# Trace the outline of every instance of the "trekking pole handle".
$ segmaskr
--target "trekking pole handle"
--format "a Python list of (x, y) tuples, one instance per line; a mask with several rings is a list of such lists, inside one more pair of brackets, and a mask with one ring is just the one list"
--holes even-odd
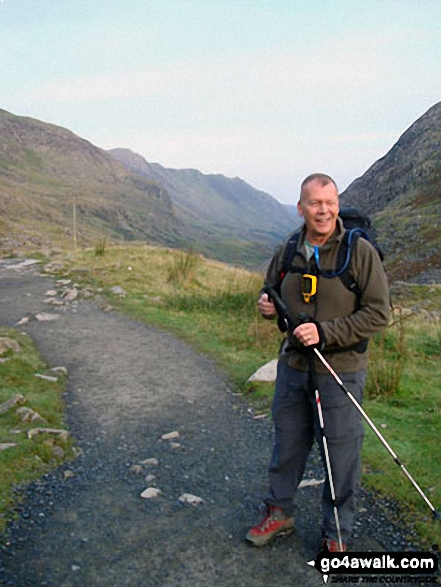
[(299, 320), (290, 312), (288, 308), (274, 288), (269, 286), (265, 286), (262, 291), (268, 295), (268, 299), (273, 302), (278, 315), (284, 320), (285, 320), (288, 326), (292, 331), (299, 324)]

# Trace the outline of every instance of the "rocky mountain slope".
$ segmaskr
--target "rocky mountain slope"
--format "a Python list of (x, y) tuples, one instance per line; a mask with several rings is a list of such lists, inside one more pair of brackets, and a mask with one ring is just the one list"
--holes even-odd
[(5, 255), (25, 245), (39, 246), (70, 245), (74, 242), (91, 246), (103, 237), (110, 241), (137, 240), (174, 247), (191, 248), (213, 258), (252, 268), (257, 267), (269, 257), (274, 247), (294, 226), (283, 206), (270, 196), (258, 191), (239, 179), (229, 180), (221, 176), (205, 176), (194, 169), (176, 173), (156, 165), (153, 173), (146, 173), (142, 167), (148, 164), (140, 157), (142, 166), (122, 164), (114, 156), (63, 128), (33, 119), (22, 117), (0, 110), (0, 249)]
[(391, 279), (402, 279), (423, 282), (441, 282), (441, 102), (436, 104), (407, 129), (387, 154), (371, 166), (362, 177), (355, 180), (341, 195), (342, 205), (358, 207), (371, 215), (378, 230), (381, 244), (386, 256), (386, 267)]
[(36, 244), (49, 244), (71, 239), (75, 224), (78, 242), (86, 244), (101, 236), (113, 239), (143, 239), (171, 245), (183, 238), (183, 227), (174, 214), (171, 199), (165, 190), (156, 183), (131, 173), (103, 150), (63, 128), (38, 121), (34, 119), (16, 116), (0, 109), (0, 235), (4, 249), (31, 238)]

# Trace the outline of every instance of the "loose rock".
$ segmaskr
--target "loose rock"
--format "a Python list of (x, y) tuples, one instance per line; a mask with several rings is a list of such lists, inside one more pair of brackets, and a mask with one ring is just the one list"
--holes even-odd
[(60, 366), (59, 367), (55, 367), (50, 369), (50, 371), (56, 373), (60, 373), (67, 377), (68, 373), (66, 367)]
[(53, 321), (59, 319), (59, 314), (41, 313), (39, 313), (35, 315), (36, 320), (40, 322), (44, 322)]
[(114, 295), (118, 295), (124, 297), (126, 296), (126, 291), (120, 286), (115, 286), (111, 288), (110, 287), (110, 292), (114, 294)]
[(191, 505), (195, 505), (195, 506), (203, 503), (203, 499), (197, 496), (187, 493), (185, 493), (179, 497), (179, 501), (182, 503)]
[(1, 404), (0, 405), (0, 414), (4, 413), (11, 409), (13, 407), (17, 405), (21, 405), (25, 403), (26, 401), (25, 397), (21, 394), (15, 394), (15, 395)]
[(59, 380), (55, 377), (41, 374), (35, 374), (35, 377), (48, 381), (52, 382), (56, 382)]
[(132, 465), (130, 468), (130, 472), (135, 473), (133, 474), (140, 475), (143, 471), (143, 467), (140, 465)]
[(69, 432), (66, 430), (47, 428), (35, 428), (28, 431), (27, 434), (28, 439), (31, 439), (40, 434), (52, 434), (60, 436), (63, 440), (67, 440), (69, 437)]
[(20, 407), (16, 412), (20, 417), (23, 422), (38, 422), (38, 421), (46, 423), (47, 421), (38, 413), (30, 408), (26, 407)]
[(276, 377), (278, 360), (274, 359), (257, 370), (254, 374), (250, 376), (247, 382), (259, 381), (263, 381), (270, 382), (275, 381)]
[(161, 490), (158, 489), (153, 487), (149, 487), (141, 493), (141, 497), (145, 499), (152, 499), (157, 497), (161, 495), (162, 494)]
[(0, 340), (0, 355), (2, 355), (11, 350), (12, 350), (12, 352), (16, 353), (20, 352), (20, 347), (19, 343), (15, 340), (11, 338), (7, 337), (1, 337)]
[(79, 293), (77, 289), (75, 288), (71, 290), (70, 290), (65, 294), (63, 296), (64, 299), (69, 302), (69, 301), (73, 301), (77, 298)]
[(3, 451), (16, 446), (18, 445), (15, 443), (0, 443), (0, 451)]
[(23, 317), (23, 318), (19, 320), (16, 324), (16, 326), (21, 326), (26, 324), (29, 323), (29, 318), (27, 317)]
[(174, 432), (167, 433), (161, 436), (163, 437), (160, 437), (164, 440), (168, 440), (178, 438), (180, 437), (180, 435), (178, 431), (172, 431)]
[(157, 458), (149, 458), (141, 462), (142, 465), (151, 466), (156, 466), (160, 463), (159, 462)]
[(301, 488), (311, 486), (315, 486), (323, 484), (325, 480), (323, 479), (319, 480), (315, 479), (306, 479), (301, 481), (298, 487)]

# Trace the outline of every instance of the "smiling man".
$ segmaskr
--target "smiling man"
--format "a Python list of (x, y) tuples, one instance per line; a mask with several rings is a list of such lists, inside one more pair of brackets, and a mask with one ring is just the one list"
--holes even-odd
[[(304, 227), (294, 242), (295, 249), (286, 264), (288, 241), (277, 251), (267, 271), (264, 288), (273, 288), (280, 296), (292, 315), (302, 317), (297, 326), (287, 336), (281, 347), (272, 412), (275, 428), (275, 441), (269, 469), (270, 488), (265, 499), (267, 511), (263, 520), (249, 530), (245, 539), (257, 546), (263, 546), (277, 536), (292, 532), (294, 528), (295, 493), (304, 473), (307, 458), (316, 437), (324, 461), (325, 457), (313, 387), (319, 388), (335, 495), (334, 501), (327, 473), (322, 499), (322, 545), (332, 551), (344, 551), (353, 529), (356, 492), (359, 480), (363, 425), (360, 414), (320, 362), (316, 364), (313, 348), (318, 348), (327, 358), (356, 399), (361, 403), (365, 381), (368, 358), (367, 345), (369, 337), (387, 326), (389, 313), (389, 293), (387, 281), (378, 253), (366, 239), (354, 236), (350, 246), (347, 233), (339, 216), (339, 193), (333, 178), (323, 174), (314, 174), (303, 180), (297, 209), (304, 220)], [(276, 308), (266, 293), (262, 293), (257, 304), (264, 319), (276, 318)], [(350, 261), (343, 265), (341, 252), (347, 250), (343, 258)]]
[(310, 244), (319, 246), (325, 243), (328, 238), (334, 233), (336, 226), (339, 209), (339, 197), (337, 187), (330, 177), (327, 184), (321, 175), (309, 176), (316, 179), (307, 178), (303, 183), (301, 189), (300, 199), (297, 206), (299, 214), (304, 217), (306, 228), (306, 238)]

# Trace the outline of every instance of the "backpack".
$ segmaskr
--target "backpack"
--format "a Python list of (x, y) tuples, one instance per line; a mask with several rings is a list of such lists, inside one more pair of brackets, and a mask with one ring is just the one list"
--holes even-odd
[[(339, 211), (339, 216), (343, 222), (346, 231), (341, 243), (337, 257), (336, 270), (332, 272), (322, 272), (319, 274), (326, 278), (330, 278), (339, 277), (345, 286), (359, 297), (361, 292), (355, 280), (349, 270), (350, 261), (352, 252), (359, 238), (364, 238), (372, 244), (379, 256), (381, 261), (385, 259), (382, 251), (377, 242), (375, 230), (368, 215), (361, 211), (354, 208), (344, 208)], [(304, 270), (297, 268), (292, 269), (292, 264), (297, 248), (300, 232), (296, 232), (291, 236), (286, 245), (280, 273), (280, 280), (281, 282), (289, 271), (302, 272)]]

